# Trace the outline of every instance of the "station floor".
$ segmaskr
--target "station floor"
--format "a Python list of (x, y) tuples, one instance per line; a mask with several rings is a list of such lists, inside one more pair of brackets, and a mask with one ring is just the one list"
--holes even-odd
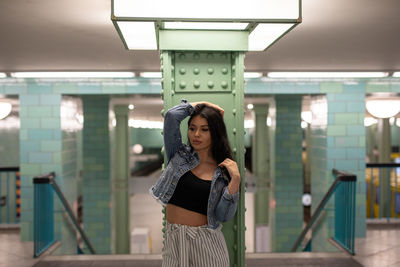
[[(366, 238), (356, 240), (356, 255), (351, 257), (341, 253), (297, 253), (277, 254), (273, 253), (263, 254), (250, 254), (246, 256), (246, 261), (247, 267), (276, 266), (336, 266), (351, 267), (361, 266), (370, 267), (374, 266), (381, 267), (391, 267), (400, 266), (400, 224), (386, 226), (368, 225), (367, 236)], [(70, 256), (48, 256), (38, 260), (33, 259), (33, 244), (30, 242), (20, 242), (20, 234), (18, 229), (0, 229), (0, 267), (25, 267), (29, 266), (40, 267), (68, 267), (72, 266), (77, 267), (85, 266), (108, 267), (120, 267), (124, 266), (139, 267), (152, 267), (161, 266), (161, 255), (155, 255), (142, 256), (126, 255)]]

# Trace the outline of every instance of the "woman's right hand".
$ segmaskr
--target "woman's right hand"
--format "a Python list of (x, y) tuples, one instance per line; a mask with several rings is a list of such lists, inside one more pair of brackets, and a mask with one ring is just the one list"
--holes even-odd
[(196, 105), (203, 104), (204, 104), (213, 108), (214, 108), (220, 112), (223, 117), (224, 113), (224, 110), (219, 106), (215, 104), (209, 102), (203, 101), (199, 101), (201, 102), (195, 102), (189, 103), (194, 107), (196, 107)]

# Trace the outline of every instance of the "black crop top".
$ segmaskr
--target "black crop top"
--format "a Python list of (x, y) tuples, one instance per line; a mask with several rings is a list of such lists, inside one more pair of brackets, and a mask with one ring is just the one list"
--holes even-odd
[(211, 180), (204, 180), (196, 176), (190, 171), (188, 171), (180, 178), (176, 187), (174, 193), (168, 203), (181, 207), (185, 209), (207, 215), (207, 209), (208, 201), (211, 185)]

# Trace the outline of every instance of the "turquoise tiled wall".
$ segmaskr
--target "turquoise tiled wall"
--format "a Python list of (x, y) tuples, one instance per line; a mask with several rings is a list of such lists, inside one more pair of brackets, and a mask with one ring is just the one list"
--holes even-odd
[(109, 120), (109, 97), (106, 95), (97, 95), (87, 96), (82, 96), (84, 116), (83, 139), (83, 180), (82, 185), (83, 207), (83, 219), (85, 232), (95, 248), (97, 254), (109, 254), (111, 251), (111, 182), (110, 176), (111, 172), (110, 165), (111, 161), (110, 154)]
[[(20, 105), (20, 122), (19, 141), (21, 145), (19, 151), (22, 185), (22, 205), (21, 232), (22, 240), (32, 240), (33, 194), (32, 180), (33, 176), (55, 170), (57, 174), (57, 181), (64, 186), (64, 168), (80, 164), (64, 165), (63, 150), (73, 144), (64, 140), (60, 116), (60, 106), (63, 95), (75, 95), (130, 94), (151, 94), (158, 95), (161, 91), (161, 85), (142, 79), (81, 79), (77, 80), (33, 79), (13, 79), (9, 78), (0, 80), (0, 94), (19, 95)], [(363, 131), (362, 120), (364, 113), (363, 101), (366, 93), (381, 92), (393, 92), (400, 93), (400, 79), (354, 80), (339, 80), (335, 81), (323, 80), (290, 80), (286, 81), (275, 79), (257, 79), (248, 81), (245, 90), (245, 95), (306, 94), (325, 95), (327, 104), (328, 114), (326, 118), (326, 127), (322, 126), (313, 130), (323, 132), (320, 136), (315, 135), (313, 141), (319, 154), (325, 156), (324, 168), (315, 168), (311, 171), (316, 175), (314, 181), (321, 180), (320, 184), (313, 184), (314, 204), (318, 199), (318, 194), (323, 194), (327, 189), (331, 180), (330, 167), (349, 168), (359, 176), (357, 187), (357, 236), (365, 236), (365, 193), (364, 182), (365, 172), (363, 168), (365, 153), (365, 135)], [(87, 214), (104, 217), (104, 209), (95, 209), (87, 206)], [(110, 203), (101, 199), (99, 205), (105, 207)], [(98, 221), (94, 228), (101, 228), (102, 221)], [(73, 191), (72, 187), (65, 186), (64, 189)], [(62, 231), (60, 224), (56, 224), (58, 231)], [(74, 198), (73, 192), (64, 192)], [(332, 224), (327, 223), (327, 228), (332, 229)], [(100, 191), (99, 194), (107, 195), (109, 193)], [(92, 191), (93, 201), (97, 196)], [(103, 239), (95, 241), (103, 242)], [(91, 219), (87, 218), (89, 224)]]
[(302, 130), (300, 126), (301, 121), (302, 95), (275, 95), (275, 101), (276, 109), (275, 148), (274, 163), (275, 175), (273, 178), (275, 207), (270, 211), (275, 214), (272, 217), (274, 221), (272, 224), (272, 251), (277, 252), (289, 252), (302, 229), (303, 217), (303, 209), (301, 200), (303, 188), (302, 155)]

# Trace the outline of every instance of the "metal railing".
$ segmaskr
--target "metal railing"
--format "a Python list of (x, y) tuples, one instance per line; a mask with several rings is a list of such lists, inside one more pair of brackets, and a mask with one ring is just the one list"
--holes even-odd
[(366, 198), (367, 218), (372, 219), (380, 219), (385, 218), (389, 221), (393, 218), (400, 218), (400, 163), (368, 163), (366, 166)]
[[(307, 234), (312, 228), (316, 222), (333, 194), (335, 194), (335, 233), (333, 238), (331, 239), (334, 243), (347, 252), (354, 255), (354, 243), (355, 221), (355, 205), (356, 183), (356, 175), (334, 169), (331, 171), (335, 177), (335, 180), (317, 207), (310, 220), (301, 233), (290, 251), (296, 252), (303, 241)], [(309, 244), (309, 240), (304, 244)]]
[(54, 206), (53, 202), (54, 190), (63, 205), (73, 224), (92, 254), (96, 254), (95, 250), (77, 220), (71, 207), (54, 179), (55, 177), (55, 172), (46, 175), (33, 178), (34, 188), (34, 257), (37, 257), (49, 248), (55, 242), (54, 237)]
[(0, 224), (19, 224), (20, 220), (20, 198), (21, 194), (20, 189), (20, 180), (19, 167), (0, 167)]

